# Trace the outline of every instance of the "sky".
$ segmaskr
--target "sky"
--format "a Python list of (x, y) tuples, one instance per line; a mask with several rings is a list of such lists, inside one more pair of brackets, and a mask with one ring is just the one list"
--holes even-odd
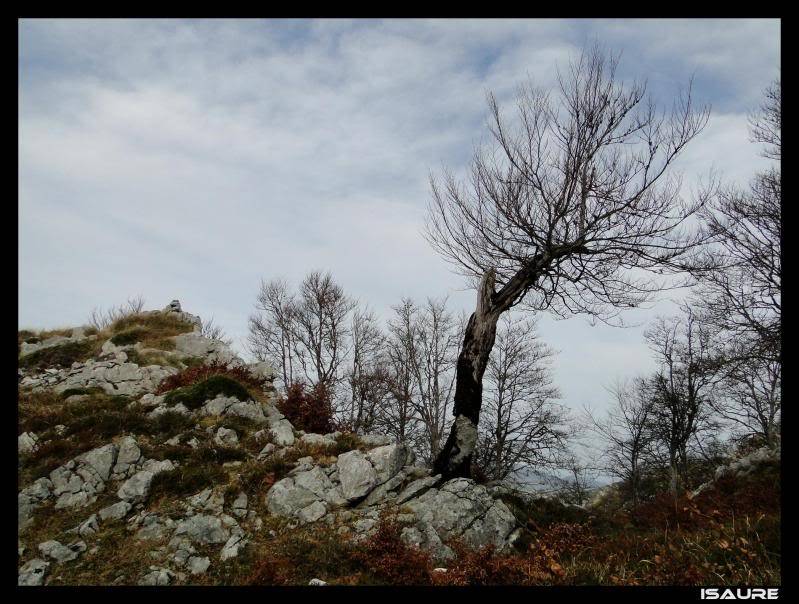
[[(691, 196), (701, 178), (714, 169), (724, 180), (744, 184), (764, 163), (748, 139), (747, 116), (761, 101), (763, 89), (780, 75), (780, 25), (778, 20), (614, 20), (64, 20), (24, 19), (19, 21), (19, 327), (43, 329), (84, 324), (95, 307), (107, 308), (141, 294), (149, 310), (179, 299), (185, 310), (221, 325), (242, 353), (260, 281), (283, 277), (296, 284), (313, 269), (329, 270), (346, 291), (386, 319), (399, 299), (448, 296), (453, 311), (473, 310), (474, 294), (422, 237), (430, 178), (445, 166), (459, 172), (466, 167), (476, 146), (486, 139), (487, 92), (493, 91), (502, 107), (511, 107), (516, 87), (529, 78), (546, 88), (579, 50), (595, 41), (622, 54), (618, 73), (624, 80), (645, 79), (655, 98), (668, 105), (693, 75), (695, 99), (712, 105), (708, 127), (687, 148), (677, 167), (684, 172), (684, 195)], [(583, 316), (557, 321), (543, 314), (538, 325), (541, 337), (558, 352), (554, 376), (567, 407), (603, 409), (610, 398), (603, 387), (655, 367), (642, 336), (647, 321), (675, 310), (665, 295), (658, 303), (623, 315), (630, 328), (591, 326)]]

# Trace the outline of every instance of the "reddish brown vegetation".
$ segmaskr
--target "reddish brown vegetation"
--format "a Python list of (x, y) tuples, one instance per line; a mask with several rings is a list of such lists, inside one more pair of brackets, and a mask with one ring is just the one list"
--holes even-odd
[(267, 384), (265, 380), (254, 375), (245, 367), (235, 367), (216, 362), (194, 366), (166, 378), (159, 384), (156, 394), (162, 394), (181, 387), (189, 386), (207, 379), (212, 376), (219, 375), (224, 375), (250, 388), (261, 390)]
[(278, 401), (277, 407), (294, 426), (298, 430), (315, 433), (326, 434), (334, 431), (335, 427), (331, 402), (331, 394), (328, 388), (322, 383), (308, 389), (303, 384), (294, 383), (287, 390), (286, 396)]

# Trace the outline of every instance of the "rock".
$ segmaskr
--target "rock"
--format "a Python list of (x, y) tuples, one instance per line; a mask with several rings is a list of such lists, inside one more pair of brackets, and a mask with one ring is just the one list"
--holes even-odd
[(239, 440), (237, 433), (234, 430), (222, 427), (217, 430), (214, 440), (217, 444), (225, 446), (234, 446), (238, 444)]
[(451, 480), (443, 484), (440, 489), (429, 489), (419, 497), (404, 504), (413, 512), (423, 525), (430, 525), (443, 540), (459, 537), (469, 545), (477, 547), (492, 543), (499, 551), (508, 546), (508, 538), (517, 525), (516, 519), (503, 502), (493, 499), (484, 487), (468, 479), (459, 478)]
[(443, 561), (452, 559), (455, 555), (451, 548), (445, 545), (432, 525), (421, 523), (418, 525), (404, 528), (401, 533), (401, 539), (407, 544), (428, 550), (435, 561)]
[(430, 488), (436, 485), (441, 480), (441, 474), (436, 475), (412, 481), (398, 496), (395, 503), (399, 505), (423, 493)]
[(312, 492), (302, 487), (295, 485), (294, 478), (288, 477), (279, 481), (272, 486), (267, 493), (265, 500), (266, 506), (270, 513), (281, 516), (288, 517), (294, 517), (299, 511), (317, 501), (318, 497)]
[(330, 435), (324, 435), (313, 433), (306, 433), (300, 437), (299, 441), (303, 444), (311, 446), (330, 446), (335, 445), (336, 439)]
[(179, 521), (175, 530), (175, 535), (184, 535), (193, 542), (208, 544), (223, 543), (227, 541), (230, 537), (230, 532), (228, 528), (224, 526), (222, 521), (219, 517), (202, 514), (198, 514)]
[(41, 559), (32, 559), (20, 568), (18, 579), (18, 585), (23, 586), (28, 586), (43, 585), (45, 577), (50, 565), (51, 564)]
[(358, 435), (358, 439), (362, 442), (364, 446), (368, 448), (372, 447), (376, 447), (388, 445), (393, 443), (395, 441), (392, 437), (385, 435)]
[(277, 446), (272, 443), (268, 443), (261, 451), (258, 455), (257, 459), (262, 460), (271, 455), (277, 450)]
[(282, 419), (270, 424), (270, 428), (275, 444), (282, 446), (290, 446), (294, 444), (295, 438), (293, 433), (293, 429), (289, 421), (285, 419)]
[(195, 495), (190, 497), (186, 500), (187, 506), (193, 510), (208, 512), (215, 515), (222, 514), (224, 503), (224, 495), (221, 491), (217, 491), (207, 488)]
[(191, 556), (188, 560), (187, 564), (188, 568), (192, 575), (202, 574), (206, 572), (210, 565), (210, 559), (207, 557)]
[(133, 507), (132, 504), (126, 501), (121, 501), (102, 509), (97, 513), (102, 521), (112, 520), (119, 520), (125, 517)]
[(119, 442), (119, 451), (117, 455), (116, 462), (113, 468), (111, 476), (114, 480), (119, 480), (127, 477), (136, 471), (137, 466), (142, 459), (142, 454), (135, 439), (130, 436), (126, 436)]
[(381, 484), (387, 481), (397, 474), (411, 457), (410, 449), (406, 445), (400, 444), (390, 444), (371, 449), (367, 454), (366, 457), (373, 466), (377, 474), (377, 484)]
[(110, 476), (111, 470), (116, 460), (119, 449), (116, 444), (110, 444), (94, 449), (77, 458), (83, 463), (89, 465), (103, 481), (107, 481)]
[(176, 466), (169, 460), (165, 460), (148, 464), (146, 469), (139, 471), (121, 485), (117, 492), (117, 496), (121, 499), (133, 503), (144, 501), (147, 498), (153, 478), (160, 472), (172, 470)]
[(152, 393), (147, 393), (138, 400), (138, 404), (147, 408), (154, 408), (158, 407), (163, 404), (164, 398), (165, 400), (165, 395), (156, 395)]
[(366, 495), (378, 482), (378, 476), (373, 466), (360, 451), (354, 450), (338, 456), (337, 465), (339, 478), (343, 495), (347, 500), (352, 501)]
[(34, 452), (38, 447), (38, 436), (32, 432), (25, 432), (18, 436), (18, 454), (28, 454)]
[(139, 580), (138, 585), (147, 586), (160, 586), (169, 585), (171, 581), (175, 576), (175, 573), (166, 568), (151, 566), (150, 568), (150, 572), (147, 573)]
[(77, 533), (82, 537), (86, 537), (94, 534), (98, 532), (99, 530), (98, 518), (97, 514), (92, 514), (89, 518), (80, 524), (72, 530)]
[(267, 420), (262, 408), (260, 404), (254, 401), (246, 401), (242, 402), (235, 402), (227, 409), (225, 414), (228, 415), (243, 417), (257, 423), (265, 423)]
[(102, 492), (109, 477), (117, 455), (118, 447), (112, 443), (89, 451), (54, 470), (49, 474), (53, 485), (53, 494), (59, 498), (55, 504), (55, 509), (86, 505), (96, 500), (97, 493)]
[(277, 373), (270, 363), (263, 361), (248, 364), (247, 366), (248, 370), (257, 378), (263, 379), (268, 382), (273, 382), (277, 377)]
[(327, 492), (334, 488), (333, 484), (325, 473), (318, 466), (314, 466), (310, 469), (297, 473), (294, 477), (294, 483), (297, 487), (305, 489), (316, 495), (317, 498), (324, 499)]
[(86, 545), (82, 540), (66, 546), (57, 541), (51, 540), (39, 544), (38, 549), (44, 556), (52, 559), (59, 563), (67, 562), (76, 559), (81, 552), (85, 551)]
[(240, 492), (236, 498), (233, 502), (231, 508), (233, 514), (239, 517), (245, 517), (247, 514), (248, 498), (245, 492)]
[[(169, 518), (164, 519), (157, 514), (145, 513), (140, 522), (140, 527), (136, 534), (136, 538), (140, 540), (155, 540), (163, 538), (174, 526), (174, 521)], [(134, 517), (134, 525), (136, 524)]]
[(223, 561), (237, 556), (247, 543), (242, 534), (232, 534), (223, 547), (220, 554), (220, 560)]
[(396, 494), (391, 492), (400, 487), (406, 478), (404, 472), (399, 472), (387, 481), (381, 484), (370, 492), (364, 500), (359, 505), (359, 507), (369, 507), (391, 499), (395, 499)]
[(328, 583), (324, 581), (317, 578), (312, 578), (309, 582), (308, 586), (326, 586), (329, 584)]
[(304, 523), (309, 523), (317, 521), (325, 515), (327, 511), (326, 506), (322, 502), (317, 500), (307, 507), (302, 509), (297, 513), (297, 517)]
[(202, 358), (208, 363), (216, 362), (227, 365), (240, 366), (246, 365), (243, 360), (239, 357), (224, 343), (218, 340), (214, 340), (203, 336), (200, 333), (194, 332), (192, 333), (186, 333), (175, 336), (171, 339), (175, 342), (175, 351), (181, 355), (198, 358)]
[(53, 484), (51, 480), (43, 477), (38, 479), (21, 491), (18, 495), (18, 528), (21, 530), (29, 525), (32, 520), (31, 516), (33, 512), (39, 505), (50, 497), (53, 488)]

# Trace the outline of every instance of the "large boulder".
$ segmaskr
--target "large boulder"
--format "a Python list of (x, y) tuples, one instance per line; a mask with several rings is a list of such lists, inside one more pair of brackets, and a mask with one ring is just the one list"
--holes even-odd
[(337, 465), (339, 479), (343, 496), (348, 500), (352, 501), (367, 495), (379, 482), (378, 473), (363, 453), (357, 450), (353, 450), (338, 456)]
[(439, 489), (431, 488), (417, 498), (407, 501), (404, 505), (413, 512), (422, 526), (430, 525), (442, 540), (458, 537), (468, 544), (473, 546), (494, 545), (499, 551), (509, 546), (511, 535), (517, 526), (517, 520), (503, 502), (494, 499), (483, 486), (475, 484), (472, 480), (460, 478), (447, 481)]

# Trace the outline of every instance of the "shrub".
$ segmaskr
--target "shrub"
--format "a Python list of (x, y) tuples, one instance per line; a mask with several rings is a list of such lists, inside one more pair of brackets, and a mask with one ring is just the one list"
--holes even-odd
[(157, 434), (166, 437), (172, 437), (182, 432), (190, 427), (195, 423), (193, 418), (189, 415), (173, 411), (168, 410), (150, 419), (149, 423), (145, 431), (150, 434)]
[(189, 386), (175, 389), (166, 394), (164, 402), (167, 406), (173, 406), (182, 403), (186, 408), (194, 410), (202, 406), (207, 400), (212, 399), (219, 395), (234, 397), (242, 401), (250, 400), (251, 396), (245, 387), (237, 381), (225, 375), (211, 375), (213, 376)]
[(123, 346), (133, 344), (142, 340), (149, 334), (149, 330), (142, 326), (134, 326), (117, 333), (110, 338), (112, 343), (118, 346)]
[(430, 574), (432, 563), (429, 555), (426, 551), (406, 544), (401, 538), (402, 524), (387, 516), (381, 516), (375, 532), (350, 552), (350, 557), (365, 569), (368, 574), (379, 582), (394, 585), (425, 585), (431, 582)]
[(250, 575), (243, 580), (248, 585), (307, 585), (309, 580), (315, 577), (336, 577), (358, 570), (357, 565), (353, 563), (350, 554), (352, 546), (347, 539), (338, 534), (330, 527), (318, 523), (312, 526), (280, 533), (259, 552), (255, 555)]
[(218, 375), (225, 376), (254, 389), (262, 389), (266, 383), (263, 378), (258, 378), (245, 367), (233, 367), (214, 361), (213, 363), (190, 366), (177, 374), (167, 377), (159, 384), (156, 394), (162, 394), (174, 389), (193, 385), (199, 382), (206, 380), (210, 377)]
[(293, 425), (298, 430), (322, 434), (331, 433), (334, 429), (333, 415), (331, 403), (331, 394), (325, 384), (318, 384), (308, 391), (303, 384), (294, 383), (287, 390), (286, 396), (278, 401), (277, 407)]

